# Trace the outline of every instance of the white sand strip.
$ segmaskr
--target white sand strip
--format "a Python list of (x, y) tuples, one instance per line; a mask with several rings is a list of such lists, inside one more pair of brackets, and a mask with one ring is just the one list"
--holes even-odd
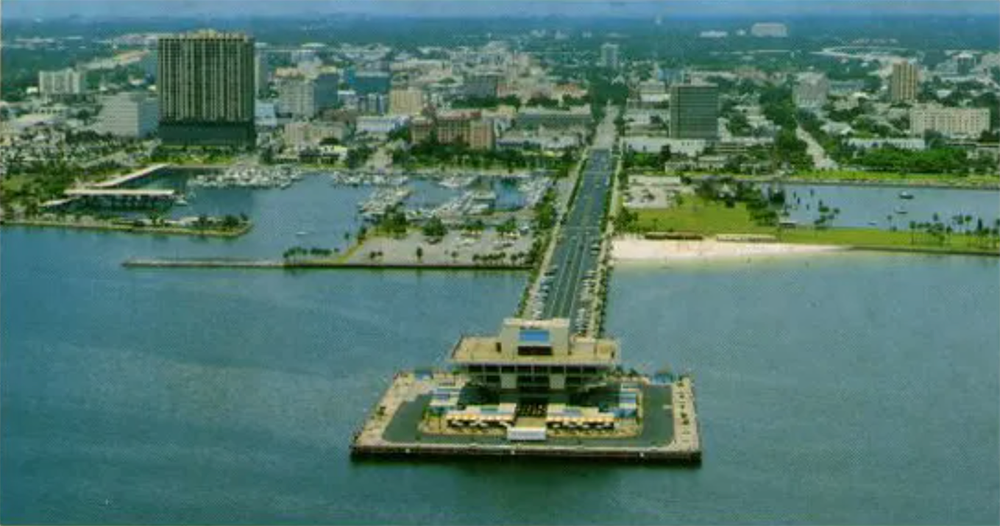
[(616, 261), (641, 261), (658, 262), (712, 260), (736, 258), (781, 256), (833, 252), (842, 250), (846, 247), (837, 246), (770, 243), (720, 242), (713, 239), (699, 240), (650, 240), (638, 238), (620, 238), (613, 241), (613, 256)]

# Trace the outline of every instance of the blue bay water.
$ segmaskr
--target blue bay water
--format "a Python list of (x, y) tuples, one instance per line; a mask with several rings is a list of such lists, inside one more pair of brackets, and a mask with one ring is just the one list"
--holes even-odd
[[(968, 229), (975, 229), (977, 219), (982, 219), (984, 226), (991, 227), (1000, 216), (1000, 193), (995, 190), (981, 190), (950, 188), (905, 188), (870, 186), (849, 186), (785, 184), (789, 217), (801, 224), (811, 224), (820, 216), (819, 207), (821, 202), (830, 208), (839, 208), (841, 213), (830, 224), (839, 227), (848, 227), (908, 230), (910, 222), (931, 222), (935, 214), (947, 225), (955, 215), (972, 216)], [(913, 199), (902, 199), (898, 196), (903, 190), (912, 195)]]
[(516, 305), (526, 276), (515, 273), (292, 272), (203, 270), (126, 270), (119, 265), (125, 257), (178, 254), (271, 257), (299, 241), (296, 231), (309, 231), (319, 246), (337, 246), (354, 222), (352, 189), (332, 189), (318, 177), (284, 190), (218, 195), (218, 205), (250, 213), (258, 226), (239, 240), (206, 240), (11, 228), (0, 231), (0, 411), (0, 523), (203, 523), (694, 524), (736, 523), (957, 524), (996, 523), (1000, 511), (999, 397), (1000, 267), (996, 259), (946, 256), (851, 254), (748, 263), (617, 268), (612, 279), (607, 331), (622, 341), (626, 366), (651, 371), (665, 365), (695, 374), (705, 451), (704, 464), (697, 469), (623, 465), (496, 462), (351, 463), (347, 448), (352, 434), (397, 369), (444, 364), (444, 356), (461, 333), (492, 333)]

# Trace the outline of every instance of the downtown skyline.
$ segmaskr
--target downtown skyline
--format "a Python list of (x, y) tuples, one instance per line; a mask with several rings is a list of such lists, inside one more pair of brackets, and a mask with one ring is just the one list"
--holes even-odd
[(1000, 3), (979, 0), (921, 0), (912, 2), (899, 0), (810, 0), (805, 2), (785, 0), (673, 0), (669, 1), (649, 0), (612, 1), (602, 0), (545, 0), (541, 1), (513, 0), (378, 0), (352, 1), (296, 0), (281, 2), (258, 0), (249, 2), (196, 0), (151, 0), (140, 2), (126, 2), (122, 0), (8, 0), (2, 15), (9, 20), (82, 18), (111, 20), (158, 16), (170, 18), (211, 17), (223, 19), (264, 17), (277, 18), (323, 15), (423, 18), (545, 18), (549, 17), (572, 18), (604, 17), (608, 18), (679, 17), (731, 18), (745, 16), (777, 16), (785, 19), (830, 14), (859, 17), (932, 15), (939, 16), (994, 16), (1000, 11)]

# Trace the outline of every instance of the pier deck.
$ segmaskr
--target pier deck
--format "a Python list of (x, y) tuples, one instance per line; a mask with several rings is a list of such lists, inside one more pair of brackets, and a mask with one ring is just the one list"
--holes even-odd
[(513, 443), (498, 435), (473, 434), (444, 435), (423, 433), (418, 429), (436, 382), (459, 379), (450, 373), (439, 372), (432, 375), (418, 376), (412, 373), (397, 374), (388, 390), (354, 438), (351, 447), (352, 456), (359, 457), (511, 456), (623, 460), (659, 463), (698, 464), (702, 458), (693, 388), (690, 378), (682, 378), (669, 385), (656, 385), (643, 378), (643, 417), (642, 430), (638, 436), (621, 438), (589, 435), (550, 437), (541, 443)]

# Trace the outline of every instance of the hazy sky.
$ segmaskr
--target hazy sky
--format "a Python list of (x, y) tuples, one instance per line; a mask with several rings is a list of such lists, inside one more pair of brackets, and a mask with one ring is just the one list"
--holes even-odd
[(307, 16), (311, 14), (349, 13), (379, 15), (436, 16), (536, 16), (560, 15), (581, 16), (652, 16), (658, 14), (697, 15), (731, 15), (790, 16), (838, 12), (858, 14), (883, 13), (1000, 14), (1000, 3), (996, 0), (672, 0), (619, 1), (599, 0), (2, 0), (2, 17), (10, 19), (37, 18), (45, 19), (72, 16), (94, 18), (211, 16), (216, 17), (251, 16)]

